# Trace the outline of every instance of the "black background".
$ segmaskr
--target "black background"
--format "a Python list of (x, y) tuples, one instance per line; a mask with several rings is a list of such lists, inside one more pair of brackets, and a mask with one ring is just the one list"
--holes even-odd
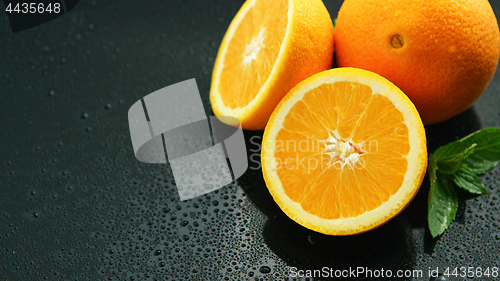
[[(103, 1), (83, 0), (70, 12), (48, 23), (17, 33), (12, 33), (6, 13), (0, 13), (0, 280), (254, 280), (283, 280), (291, 274), (290, 267), (301, 269), (320, 269), (324, 266), (342, 270), (360, 266), (375, 270), (422, 269), (426, 281), (429, 268), (470, 266), (486, 268), (499, 265), (500, 221), (500, 167), (481, 177), (490, 195), (472, 196), (460, 191), (457, 219), (441, 238), (432, 239), (426, 225), (428, 182), (426, 178), (417, 197), (405, 211), (387, 224), (371, 232), (349, 237), (328, 237), (305, 229), (287, 218), (272, 200), (264, 184), (256, 152), (263, 132), (245, 132), (251, 168), (236, 183), (204, 196), (184, 202), (180, 201), (168, 165), (142, 164), (135, 159), (129, 135), (127, 113), (133, 103), (153, 91), (190, 78), (196, 78), (207, 114), (212, 114), (208, 98), (213, 63), (224, 33), (243, 1), (222, 0), (200, 1)], [(429, 151), (481, 128), (500, 125), (500, 75), (498, 70), (492, 83), (471, 109), (444, 123), (426, 127)], [(324, 0), (332, 18), (336, 17), (341, 1)], [(500, 16), (500, 2), (492, 1), (496, 16)], [(356, 278), (376, 281), (382, 278)], [(385, 280), (413, 280), (390, 278)]]

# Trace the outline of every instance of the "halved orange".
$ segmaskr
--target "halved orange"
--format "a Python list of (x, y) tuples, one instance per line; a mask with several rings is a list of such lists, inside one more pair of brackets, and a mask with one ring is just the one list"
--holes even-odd
[(299, 82), (314, 74), (332, 68), (333, 52), (333, 23), (327, 10), (321, 0), (248, 0), (243, 5), (232, 21), (224, 37), (218, 52), (213, 71), (210, 95), (210, 100), (214, 114), (218, 116), (230, 116), (239, 119), (243, 129), (264, 129), (270, 115), (275, 107), (284, 95)]
[(402, 211), (416, 195), (425, 174), (427, 163), (426, 138), (423, 124), (415, 107), (405, 94), (389, 81), (375, 73), (355, 68), (336, 68), (315, 75), (301, 82), (282, 99), (271, 116), (264, 132), (261, 158), (265, 182), (272, 196), (281, 209), (292, 219), (303, 226), (318, 232), (331, 235), (350, 235), (364, 232), (382, 225)]

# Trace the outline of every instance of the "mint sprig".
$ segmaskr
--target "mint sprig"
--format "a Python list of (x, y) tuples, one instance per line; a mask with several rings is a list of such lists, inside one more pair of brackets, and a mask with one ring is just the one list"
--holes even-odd
[(453, 220), (454, 220), (458, 205), (458, 199), (455, 191), (452, 185), (448, 179), (438, 171), (437, 160), (429, 153), (428, 172), (431, 184), (428, 200), (428, 223), (431, 234), (434, 237), (443, 233), (449, 226)]
[(430, 189), (428, 199), (428, 223), (431, 234), (434, 237), (441, 235), (449, 226), (454, 219), (458, 205), (458, 199), (452, 183), (461, 188), (473, 194), (487, 194), (488, 192), (478, 176), (487, 172), (500, 164), (500, 128), (493, 127), (480, 130), (469, 135), (461, 139), (440, 147), (433, 153), (429, 155), (428, 168), (428, 172), (430, 180)]

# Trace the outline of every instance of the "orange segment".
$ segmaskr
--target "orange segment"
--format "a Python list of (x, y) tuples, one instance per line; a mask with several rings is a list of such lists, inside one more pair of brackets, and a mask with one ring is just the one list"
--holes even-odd
[(350, 68), (339, 68), (319, 73), (298, 84), (280, 103), (272, 115), (264, 133), (262, 157), (263, 174), (270, 193), (277, 203), (288, 216), (304, 226), (316, 231), (333, 235), (347, 235), (363, 232), (379, 226), (398, 214), (411, 200), (417, 192), (425, 174), (427, 159), (425, 134), (421, 120), (413, 104), (397, 87), (377, 74), (363, 70)]
[(231, 116), (239, 119), (244, 129), (263, 129), (275, 107), (284, 95), (299, 82), (316, 73), (331, 68), (333, 57), (333, 25), (329, 14), (321, 0), (248, 0), (243, 5), (231, 23), (220, 46), (214, 67), (210, 95), (213, 112), (219, 116)]

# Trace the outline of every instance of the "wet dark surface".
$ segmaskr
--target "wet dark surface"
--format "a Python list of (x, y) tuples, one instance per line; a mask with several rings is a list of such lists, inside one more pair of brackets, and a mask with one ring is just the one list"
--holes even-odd
[[(128, 129), (127, 111), (134, 102), (157, 89), (191, 78), (196, 78), (207, 114), (212, 115), (208, 98), (212, 66), (224, 32), (243, 1), (183, 1), (105, 1), (83, 1), (67, 14), (46, 24), (13, 34), (5, 12), (0, 12), (0, 194), (0, 280), (284, 280), (298, 270), (320, 270), (325, 266), (337, 271), (360, 267), (375, 270), (423, 270), (423, 276), (414, 280), (429, 280), (428, 270), (459, 267), (490, 268), (499, 266), (500, 254), (500, 168), (495, 169), (481, 178), (490, 195), (473, 196), (460, 192), (457, 219), (441, 238), (432, 239), (426, 225), (427, 194), (429, 187), (427, 178), (415, 199), (403, 213), (385, 225), (371, 232), (351, 237), (330, 237), (307, 230), (287, 218), (276, 205), (265, 187), (258, 161), (258, 150), (262, 132), (245, 132), (250, 168), (236, 183), (201, 197), (181, 202), (169, 166), (139, 163), (134, 157)], [(479, 101), (470, 109), (449, 121), (426, 128), (429, 151), (481, 128), (500, 125), (500, 71)], [(325, 1), (333, 19), (342, 1)], [(349, 280), (413, 280), (413, 278), (368, 278), (360, 276)], [(493, 2), (495, 13), (500, 16), (500, 2)], [(483, 276), (476, 280), (494, 280)]]

